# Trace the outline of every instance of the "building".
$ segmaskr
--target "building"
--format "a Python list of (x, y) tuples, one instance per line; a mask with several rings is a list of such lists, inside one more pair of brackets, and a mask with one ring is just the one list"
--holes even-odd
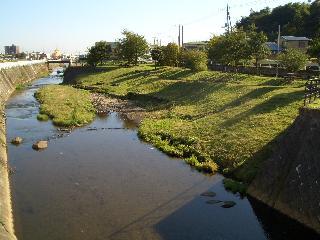
[(51, 57), (53, 60), (57, 60), (62, 58), (62, 54), (60, 50), (59, 49), (55, 49), (53, 53), (52, 52)]
[(283, 50), (283, 49), (280, 45), (278, 49), (278, 44), (275, 42), (266, 42), (265, 44), (268, 49), (269, 49), (272, 54), (276, 54), (282, 52)]
[(203, 51), (207, 49), (208, 42), (206, 41), (200, 41), (198, 42), (191, 42), (185, 43), (183, 44), (183, 48), (186, 50), (196, 50)]
[(7, 46), (3, 47), (5, 48), (5, 55), (15, 55), (20, 53), (20, 49), (19, 46), (17, 46), (13, 44), (11, 46)]
[(312, 40), (306, 37), (285, 36), (282, 36), (280, 39), (280, 46), (284, 49), (298, 49), (304, 52), (306, 52), (309, 46), (309, 42)]

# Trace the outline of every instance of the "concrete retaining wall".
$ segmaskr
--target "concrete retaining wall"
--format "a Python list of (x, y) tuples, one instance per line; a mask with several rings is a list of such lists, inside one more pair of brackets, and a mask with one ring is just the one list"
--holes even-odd
[(0, 69), (0, 240), (16, 240), (14, 232), (13, 219), (12, 215), (11, 200), (10, 188), (8, 172), (7, 154), (6, 135), (5, 126), (6, 128), (5, 107), (5, 103), (18, 84), (22, 84), (31, 81), (48, 73), (47, 65), (43, 64), (34, 64), (36, 65), (31, 65), (7, 68), (8, 69)]
[(248, 190), (250, 195), (275, 209), (296, 220), (306, 225), (320, 233), (320, 178), (320, 158), (320, 110), (316, 109), (312, 109), (302, 108), (299, 115), (291, 127), (284, 132), (277, 142), (272, 156), (264, 162), (260, 172), (257, 175)]

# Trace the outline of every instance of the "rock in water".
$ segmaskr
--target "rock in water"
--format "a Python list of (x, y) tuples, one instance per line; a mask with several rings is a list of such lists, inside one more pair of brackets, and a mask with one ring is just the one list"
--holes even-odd
[(208, 200), (206, 203), (211, 205), (220, 203), (223, 201), (217, 200)]
[(32, 147), (33, 149), (37, 150), (46, 149), (48, 146), (48, 141), (39, 141), (35, 143), (34, 143)]
[(11, 143), (15, 145), (18, 145), (22, 143), (23, 139), (20, 137), (15, 137), (15, 138), (11, 140)]
[(237, 204), (235, 202), (231, 201), (225, 201), (223, 205), (220, 207), (227, 208), (231, 208), (235, 206)]

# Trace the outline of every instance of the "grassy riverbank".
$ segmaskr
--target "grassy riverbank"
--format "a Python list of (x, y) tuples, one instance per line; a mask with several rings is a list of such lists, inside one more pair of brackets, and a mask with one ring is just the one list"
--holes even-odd
[(221, 172), (228, 174), (244, 182), (250, 182), (254, 176), (262, 161), (268, 156), (273, 142), (294, 120), (298, 114), (298, 110), (302, 103), (304, 81), (296, 81), (289, 85), (281, 79), (277, 80), (273, 78), (214, 72), (207, 71), (195, 73), (185, 69), (167, 67), (154, 70), (152, 66), (141, 66), (132, 68), (106, 68), (96, 73), (82, 74), (75, 79), (76, 86), (98, 92), (106, 93), (113, 96), (131, 98), (147, 109), (147, 117), (140, 126), (139, 133), (144, 140), (150, 142), (163, 151), (171, 155), (185, 158), (190, 164), (200, 168), (215, 170), (217, 164)]
[(41, 104), (40, 113), (37, 118), (42, 121), (47, 120), (49, 116), (55, 125), (67, 127), (80, 126), (84, 125), (90, 122), (94, 119), (95, 115), (95, 111), (91, 102), (90, 95), (87, 91), (76, 89), (69, 86), (54, 85), (52, 86), (47, 86), (42, 88), (36, 93), (36, 97)]

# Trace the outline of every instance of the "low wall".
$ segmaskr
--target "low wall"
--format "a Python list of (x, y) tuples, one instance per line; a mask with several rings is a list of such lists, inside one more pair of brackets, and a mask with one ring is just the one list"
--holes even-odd
[(8, 172), (7, 154), (6, 135), (6, 130), (5, 103), (18, 84), (22, 84), (33, 80), (44, 75), (49, 73), (46, 64), (36, 64), (34, 65), (27, 65), (8, 68), (4, 68), (0, 69), (0, 240), (15, 240), (16, 238), (14, 232), (13, 219), (12, 214), (11, 201), (10, 186)]
[(291, 127), (279, 137), (272, 156), (264, 162), (261, 169), (248, 189), (250, 195), (273, 208), (298, 221), (306, 225), (320, 233), (320, 178), (320, 158), (320, 110), (314, 109), (302, 108), (299, 115)]

